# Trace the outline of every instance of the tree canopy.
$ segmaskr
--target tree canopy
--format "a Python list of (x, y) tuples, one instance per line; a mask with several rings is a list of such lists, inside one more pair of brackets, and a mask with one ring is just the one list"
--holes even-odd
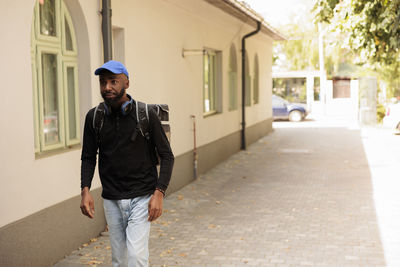
[(400, 0), (317, 0), (314, 8), (317, 22), (324, 22), (330, 24), (329, 28), (342, 33), (345, 37), (342, 44), (357, 53), (357, 63), (378, 63), (384, 65), (396, 64), (399, 60), (400, 40)]

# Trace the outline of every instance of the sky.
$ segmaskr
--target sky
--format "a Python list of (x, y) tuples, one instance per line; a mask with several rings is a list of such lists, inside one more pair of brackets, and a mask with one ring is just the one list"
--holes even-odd
[(305, 20), (305, 17), (310, 17), (311, 15), (310, 9), (311, 10), (315, 1), (313, 0), (245, 0), (246, 4), (247, 2), (251, 8), (264, 17), (266, 22), (275, 28), (292, 23), (300, 23)]

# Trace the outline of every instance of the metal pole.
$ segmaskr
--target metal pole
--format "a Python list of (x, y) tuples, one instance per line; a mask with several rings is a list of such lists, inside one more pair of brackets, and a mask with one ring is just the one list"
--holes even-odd
[(102, 0), (102, 12), (101, 10), (102, 18), (102, 28), (103, 44), (104, 58), (104, 62), (106, 62), (112, 59), (112, 25), (111, 18), (112, 14), (111, 5), (111, 0)]

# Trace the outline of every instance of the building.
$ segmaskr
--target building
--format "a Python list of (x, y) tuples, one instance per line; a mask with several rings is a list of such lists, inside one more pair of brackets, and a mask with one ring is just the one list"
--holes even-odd
[[(101, 1), (73, 0), (16, 0), (0, 2), (2, 16), (0, 25), (2, 58), (3, 96), (1, 123), (0, 214), (0, 266), (48, 266), (101, 232), (105, 226), (100, 197), (100, 183), (96, 173), (92, 188), (96, 205), (96, 219), (90, 220), (80, 214), (80, 145), (85, 113), (101, 101), (97, 78), (93, 72), (103, 61)], [(241, 39), (260, 25), (260, 31), (246, 40), (245, 69), (246, 98), (245, 105), (245, 131), (244, 140), (250, 143), (272, 130), (271, 87), (272, 41), (284, 39), (250, 9), (234, 0), (166, 0), (132, 1), (112, 0), (112, 23), (113, 57), (125, 63), (130, 73), (131, 87), (127, 90), (134, 98), (150, 103), (168, 103), (170, 108), (171, 143), (176, 159), (169, 191), (177, 190), (193, 180), (194, 136), (198, 155), (198, 173), (203, 173), (241, 148), (242, 103), (241, 86)], [(196, 123), (195, 137), (193, 129), (194, 119)]]

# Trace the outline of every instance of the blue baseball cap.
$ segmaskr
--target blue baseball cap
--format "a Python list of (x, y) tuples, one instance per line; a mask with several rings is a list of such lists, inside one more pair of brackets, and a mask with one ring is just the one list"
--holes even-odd
[(129, 79), (129, 75), (127, 70), (124, 65), (120, 62), (112, 60), (110, 60), (102, 65), (100, 68), (96, 69), (94, 74), (96, 75), (100, 75), (101, 71), (106, 70), (107, 70), (115, 74), (125, 74)]

